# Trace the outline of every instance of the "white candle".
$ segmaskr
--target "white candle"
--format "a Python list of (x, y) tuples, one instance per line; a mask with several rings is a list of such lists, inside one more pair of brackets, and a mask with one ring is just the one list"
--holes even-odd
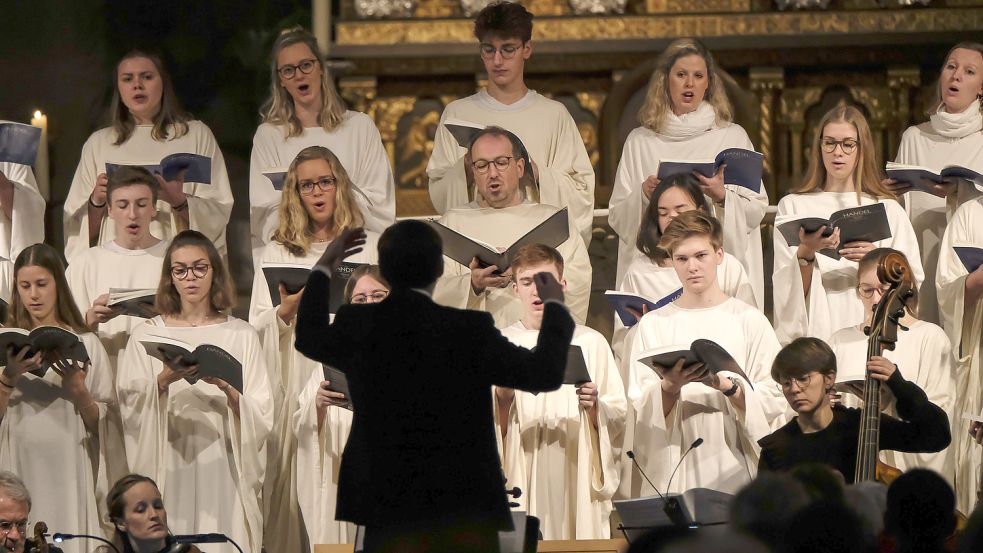
[(37, 109), (31, 121), (32, 125), (41, 129), (41, 137), (34, 166), (34, 172), (38, 187), (40, 193), (45, 200), (49, 200), (49, 163), (48, 140), (48, 131), (47, 116)]

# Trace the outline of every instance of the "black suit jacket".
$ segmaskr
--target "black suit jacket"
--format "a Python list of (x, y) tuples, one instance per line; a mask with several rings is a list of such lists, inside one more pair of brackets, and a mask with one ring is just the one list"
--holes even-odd
[(560, 387), (574, 324), (565, 307), (550, 303), (545, 308), (543, 323), (535, 353), (512, 344), (498, 332), (489, 313), (454, 309), (437, 305), (423, 293), (412, 290), (394, 290), (386, 300), (377, 304), (341, 306), (332, 325), (328, 318), (329, 277), (316, 269), (309, 278), (297, 315), (296, 349), (310, 358), (333, 366), (346, 373), (354, 413), (352, 427), (340, 467), (337, 518), (368, 526), (476, 523), (510, 529), (511, 523), (496, 443), (491, 386), (498, 385), (530, 391), (550, 391)]

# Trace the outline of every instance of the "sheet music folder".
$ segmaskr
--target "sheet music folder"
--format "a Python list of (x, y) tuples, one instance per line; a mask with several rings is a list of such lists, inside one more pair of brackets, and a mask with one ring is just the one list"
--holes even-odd
[[(681, 507), (686, 524), (692, 528), (727, 524), (729, 520), (729, 510), (733, 495), (715, 490), (704, 488), (693, 488), (681, 494), (670, 494), (666, 496), (667, 500), (676, 499)], [(621, 519), (621, 529), (628, 541), (632, 541), (652, 528), (674, 525), (665, 511), (666, 501), (657, 495), (642, 498), (612, 501)]]

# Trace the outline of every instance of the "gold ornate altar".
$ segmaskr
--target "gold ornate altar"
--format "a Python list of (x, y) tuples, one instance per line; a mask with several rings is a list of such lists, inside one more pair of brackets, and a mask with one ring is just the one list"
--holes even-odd
[[(727, 73), (727, 87), (736, 107), (737, 121), (748, 130), (758, 149), (766, 154), (767, 184), (772, 201), (796, 184), (808, 161), (808, 146), (817, 120), (830, 107), (842, 102), (857, 104), (868, 114), (882, 154), (893, 159), (901, 132), (908, 125), (922, 120), (945, 52), (959, 40), (978, 40), (983, 26), (983, 0), (929, 0), (927, 6), (904, 6), (905, 0), (833, 0), (827, 9), (799, 10), (778, 8), (795, 2), (759, 0), (628, 0), (622, 13), (576, 15), (572, 6), (583, 6), (583, 0), (527, 0), (522, 2), (536, 15), (533, 56), (526, 66), (527, 85), (566, 104), (579, 126), (597, 173), (597, 207), (605, 207), (625, 136), (637, 124), (635, 119), (656, 55), (670, 40), (685, 36), (699, 36), (712, 50)], [(335, 13), (329, 57), (347, 62), (339, 83), (344, 97), (354, 109), (370, 114), (377, 123), (396, 171), (399, 215), (431, 214), (425, 169), (440, 112), (449, 101), (474, 93), (484, 79), (471, 24), (463, 6), (483, 5), (483, 0), (342, 0)], [(400, 4), (386, 19), (368, 8)], [(618, 0), (594, 0), (596, 6), (617, 9)]]

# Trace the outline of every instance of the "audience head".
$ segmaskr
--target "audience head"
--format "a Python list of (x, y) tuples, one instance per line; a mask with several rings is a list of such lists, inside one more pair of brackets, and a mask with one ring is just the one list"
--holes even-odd
[(156, 205), (160, 186), (154, 175), (144, 168), (137, 166), (121, 166), (109, 178), (107, 188), (108, 217), (114, 221), (117, 242), (126, 247), (137, 249), (150, 235), (150, 224), (157, 215)]
[(312, 146), (302, 149), (288, 167), (278, 211), (279, 219), (278, 226), (271, 239), (282, 244), (294, 256), (306, 256), (310, 249), (315, 229), (323, 227), (330, 229), (330, 234), (336, 235), (346, 228), (356, 228), (364, 225), (364, 219), (355, 197), (355, 187), (346, 170), (333, 152), (321, 146)]
[[(935, 90), (935, 100), (930, 104), (929, 115), (933, 115), (940, 110), (953, 114), (965, 112), (974, 102), (983, 99), (983, 43), (966, 41), (956, 44), (947, 54), (940, 72), (938, 85)], [(983, 105), (977, 107), (983, 112)]]
[(504, 208), (520, 204), (523, 200), (520, 182), (528, 169), (525, 165), (524, 148), (516, 136), (500, 127), (490, 126), (478, 132), (472, 139), (469, 147), (476, 191), (490, 208)]
[(388, 295), (391, 287), (382, 275), (378, 265), (362, 265), (353, 270), (346, 284), (344, 292), (344, 300), (346, 304), (356, 304), (377, 303), (383, 301)]
[(663, 526), (653, 528), (647, 531), (640, 536), (631, 539), (626, 553), (661, 553), (666, 550), (669, 546), (686, 540), (692, 538), (692, 531), (687, 528), (683, 528), (675, 526)]
[(265, 123), (286, 127), (286, 137), (299, 136), (303, 131), (303, 125), (297, 114), (299, 106), (318, 112), (317, 124), (329, 132), (345, 121), (346, 105), (336, 91), (330, 71), (322, 64), (316, 39), (312, 34), (298, 25), (282, 31), (273, 44), (270, 59), (270, 95), (259, 111)]
[(0, 471), (0, 537), (3, 550), (15, 553), (24, 553), (26, 541), (28, 537), (28, 523), (32, 502), (30, 494), (22, 480), (12, 472), (6, 471)]
[(879, 536), (883, 530), (886, 505), (886, 499), (887, 487), (879, 482), (875, 481), (863, 481), (848, 485), (844, 489), (844, 503), (849, 506), (862, 521), (865, 532), (871, 536)]
[(641, 223), (636, 241), (636, 247), (651, 260), (656, 263), (661, 264), (668, 259), (666, 252), (659, 247), (659, 243), (666, 228), (672, 220), (682, 212), (698, 209), (709, 213), (705, 197), (700, 188), (698, 179), (691, 173), (679, 173), (663, 178), (653, 191), (647, 208)]
[(130, 474), (117, 481), (109, 492), (106, 499), (109, 517), (115, 528), (114, 542), (122, 553), (156, 553), (162, 550), (169, 534), (167, 516), (162, 497), (157, 485), (151, 478), (136, 474)]
[(890, 248), (883, 247), (873, 249), (862, 257), (858, 265), (858, 284), (856, 290), (859, 297), (864, 306), (864, 311), (869, 320), (873, 309), (889, 288), (889, 284), (879, 278), (877, 268), (881, 261), (889, 254), (900, 254), (905, 271), (903, 280), (910, 288), (914, 295), (905, 302), (907, 311), (913, 316), (917, 316), (918, 298), (918, 287), (915, 282), (912, 269), (905, 255), (900, 251)]
[(180, 315), (184, 305), (192, 305), (208, 300), (210, 309), (215, 313), (225, 313), (235, 305), (235, 289), (224, 261), (210, 240), (198, 231), (186, 230), (174, 237), (165, 254), (162, 266), (161, 276), (156, 295), (155, 308), (163, 315)]
[(813, 337), (799, 337), (781, 349), (774, 359), (771, 371), (772, 378), (778, 385), (792, 409), (798, 414), (811, 415), (819, 409), (829, 406), (828, 394), (834, 386), (837, 369), (835, 352), (824, 341)]
[(116, 136), (115, 146), (127, 141), (137, 125), (153, 124), (152, 137), (156, 140), (161, 141), (182, 136), (188, 132), (188, 122), (193, 118), (182, 109), (174, 91), (172, 80), (159, 55), (141, 50), (132, 50), (123, 57), (116, 66), (114, 72), (115, 85), (111, 107), (112, 126)]
[(539, 297), (539, 293), (533, 278), (537, 273), (548, 272), (560, 283), (562, 288), (566, 290), (566, 282), (563, 277), (564, 261), (560, 253), (552, 247), (542, 244), (529, 244), (518, 249), (512, 260), (511, 266), (513, 273), (513, 279), (512, 288), (522, 303), (525, 314), (541, 317), (544, 309), (544, 303)]
[(671, 42), (656, 61), (656, 66), (649, 82), (644, 103), (637, 116), (641, 125), (655, 132), (663, 131), (671, 114), (678, 116), (695, 111), (705, 100), (715, 110), (717, 124), (732, 121), (732, 107), (725, 90), (721, 72), (709, 50), (700, 42), (691, 38), (682, 38)]
[(532, 42), (533, 14), (519, 3), (506, 1), (497, 1), (488, 5), (478, 13), (474, 23), (474, 35), (480, 43), (479, 50), (489, 81), (499, 88), (505, 88), (516, 83), (522, 83), (525, 61), (532, 55)]
[(728, 531), (717, 533), (696, 533), (685, 539), (677, 540), (657, 550), (666, 553), (768, 553), (769, 549), (759, 542), (751, 537), (734, 534)]
[(21, 251), (14, 262), (14, 282), (16, 290), (12, 295), (11, 307), (8, 316), (8, 326), (26, 329), (31, 329), (41, 325), (49, 325), (65, 326), (76, 332), (87, 332), (84, 320), (73, 298), (65, 276), (64, 267), (59, 253), (53, 247), (46, 244), (35, 244)]
[(701, 210), (691, 210), (679, 214), (666, 228), (659, 242), (659, 248), (667, 252), (685, 293), (701, 293), (718, 285), (717, 270), (724, 258), (721, 226), (713, 216)]
[(392, 290), (421, 289), (430, 289), (443, 272), (443, 256), (441, 239), (435, 230), (425, 222), (413, 220), (403, 220), (389, 227), (382, 234), (378, 243), (378, 257), (381, 274), (390, 285)]
[(797, 466), (787, 473), (799, 482), (813, 501), (825, 500), (842, 503), (844, 498), (845, 478), (840, 472), (829, 466), (818, 463), (805, 463)]
[(786, 527), (784, 546), (781, 550), (785, 553), (869, 553), (873, 546), (873, 536), (866, 535), (861, 521), (857, 515), (840, 501), (830, 500), (819, 500), (803, 508), (793, 515)]
[(768, 472), (759, 472), (757, 477), (737, 493), (730, 507), (730, 523), (737, 529), (759, 540), (773, 549), (780, 545), (787, 523), (797, 511), (810, 503), (811, 499), (800, 482), (787, 474)]
[(978, 553), (983, 550), (983, 504), (978, 504), (969, 517), (965, 526), (960, 534), (958, 547), (956, 553)]
[(887, 491), (887, 506), (884, 518), (885, 532), (896, 540), (897, 553), (941, 551), (944, 541), (955, 531), (955, 496), (951, 487), (943, 478), (933, 471), (924, 469), (911, 469), (900, 476), (891, 484)]
[(811, 158), (805, 181), (796, 192), (803, 193), (822, 190), (833, 182), (843, 181), (851, 183), (859, 199), (862, 194), (867, 194), (876, 198), (894, 198), (893, 194), (882, 183), (882, 171), (870, 129), (866, 119), (860, 110), (852, 106), (839, 106), (828, 111), (819, 123), (811, 151)]

